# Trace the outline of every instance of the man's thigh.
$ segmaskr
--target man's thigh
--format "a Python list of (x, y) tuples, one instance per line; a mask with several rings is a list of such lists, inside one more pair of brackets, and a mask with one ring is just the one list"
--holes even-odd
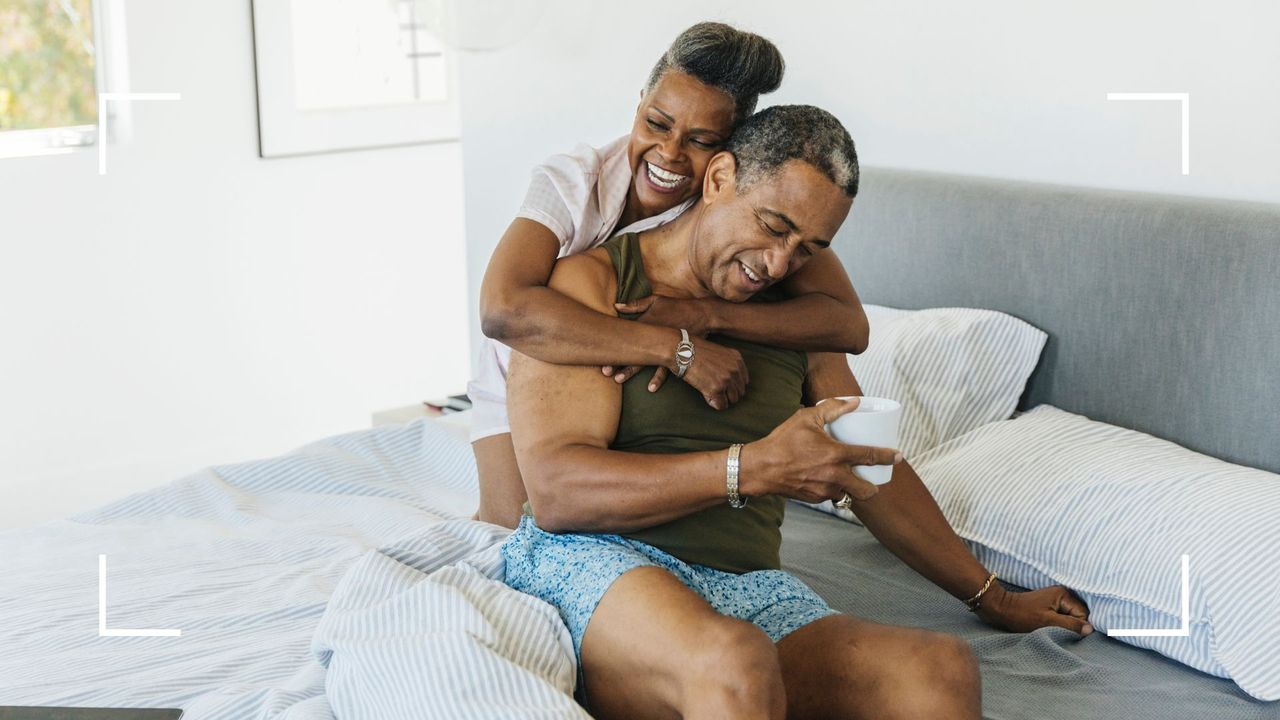
[(976, 662), (966, 643), (952, 636), (927, 630), (876, 623), (845, 614), (826, 617), (802, 627), (779, 641), (777, 645), (788, 704), (787, 717), (793, 720), (816, 718), (980, 718), (980, 685)]
[[(592, 614), (581, 641), (581, 657), (588, 710), (598, 718), (677, 718), (689, 710), (689, 687), (696, 684), (703, 667), (716, 664), (716, 648), (727, 655), (749, 654), (763, 645), (769, 651), (773, 674), (778, 675), (776, 655), (766, 634), (749, 623), (722, 615), (665, 569), (651, 566), (632, 569), (614, 581)], [(741, 656), (724, 658), (726, 664), (741, 663)], [(779, 692), (777, 710), (781, 712), (781, 697)]]

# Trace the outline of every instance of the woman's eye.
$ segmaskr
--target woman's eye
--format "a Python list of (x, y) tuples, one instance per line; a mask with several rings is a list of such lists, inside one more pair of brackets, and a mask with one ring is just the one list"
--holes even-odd
[(700, 140), (695, 140), (691, 142), (696, 146), (702, 149), (707, 150), (712, 150), (717, 147), (716, 143), (708, 142)]
[(664, 131), (668, 128), (666, 126), (655, 121), (651, 119), (647, 119), (647, 122), (650, 128), (659, 131)]

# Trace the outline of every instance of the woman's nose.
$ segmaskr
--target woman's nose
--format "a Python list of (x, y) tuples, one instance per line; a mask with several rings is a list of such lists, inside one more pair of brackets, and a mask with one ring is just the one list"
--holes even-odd
[(680, 160), (681, 146), (679, 139), (672, 136), (663, 140), (659, 147), (659, 151), (664, 160), (674, 164)]

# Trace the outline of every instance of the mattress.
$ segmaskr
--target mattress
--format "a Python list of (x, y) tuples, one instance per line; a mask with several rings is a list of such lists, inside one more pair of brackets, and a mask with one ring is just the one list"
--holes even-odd
[(1230, 681), (1203, 674), (1150, 651), (1127, 645), (1097, 632), (1083, 638), (1064, 628), (1045, 628), (1025, 634), (1003, 632), (987, 626), (958, 601), (908, 567), (882, 545), (865, 528), (795, 503), (789, 503), (783, 530), (782, 560), (784, 567), (802, 579), (836, 609), (875, 622), (932, 629), (967, 639), (980, 660), (983, 686), (983, 710), (986, 720), (1009, 720), (1122, 718), (1126, 720), (1214, 719), (1219, 720), (1280, 719), (1280, 702), (1266, 703), (1251, 698)]
[[(328, 438), (282, 456), (211, 468), (68, 519), (0, 535), (0, 704), (183, 707), (191, 720), (380, 718), (385, 717), (494, 718), (579, 716), (569, 696), (538, 678), (572, 680), (567, 637), (550, 609), (501, 585), (495, 552), (506, 530), (467, 519), (476, 503), (475, 470), (465, 436), (442, 423), (421, 421)], [(1280, 720), (1280, 704), (1254, 701), (1232, 684), (1098, 634), (1082, 639), (1061, 628), (1014, 635), (993, 630), (888, 552), (864, 528), (792, 503), (783, 528), (783, 563), (837, 608), (873, 621), (930, 628), (959, 635), (971, 642), (982, 662), (985, 717), (1024, 720), (1039, 718), (1204, 718)], [(98, 554), (108, 555), (107, 628), (180, 628), (179, 637), (101, 637), (98, 633)]]

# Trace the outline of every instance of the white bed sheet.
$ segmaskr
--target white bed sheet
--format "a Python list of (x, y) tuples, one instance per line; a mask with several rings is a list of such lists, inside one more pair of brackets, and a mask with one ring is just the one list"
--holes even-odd
[[(452, 545), (481, 556), (475, 565), (500, 580), (500, 565), (491, 562), (506, 529), (466, 520), (476, 506), (475, 470), (469, 447), (448, 425), (422, 420), (402, 426), (385, 426), (326, 439), (279, 457), (212, 468), (64, 520), (0, 534), (0, 705), (50, 705), (183, 707), (189, 719), (267, 717), (329, 720), (335, 716), (325, 695), (326, 666), (334, 648), (312, 648), (313, 635), (343, 575), (369, 556), (393, 557), (427, 533), (453, 538)], [(107, 554), (106, 625), (110, 628), (177, 628), (180, 637), (100, 637), (98, 631), (98, 554)], [(431, 572), (420, 555), (414, 573)]]

